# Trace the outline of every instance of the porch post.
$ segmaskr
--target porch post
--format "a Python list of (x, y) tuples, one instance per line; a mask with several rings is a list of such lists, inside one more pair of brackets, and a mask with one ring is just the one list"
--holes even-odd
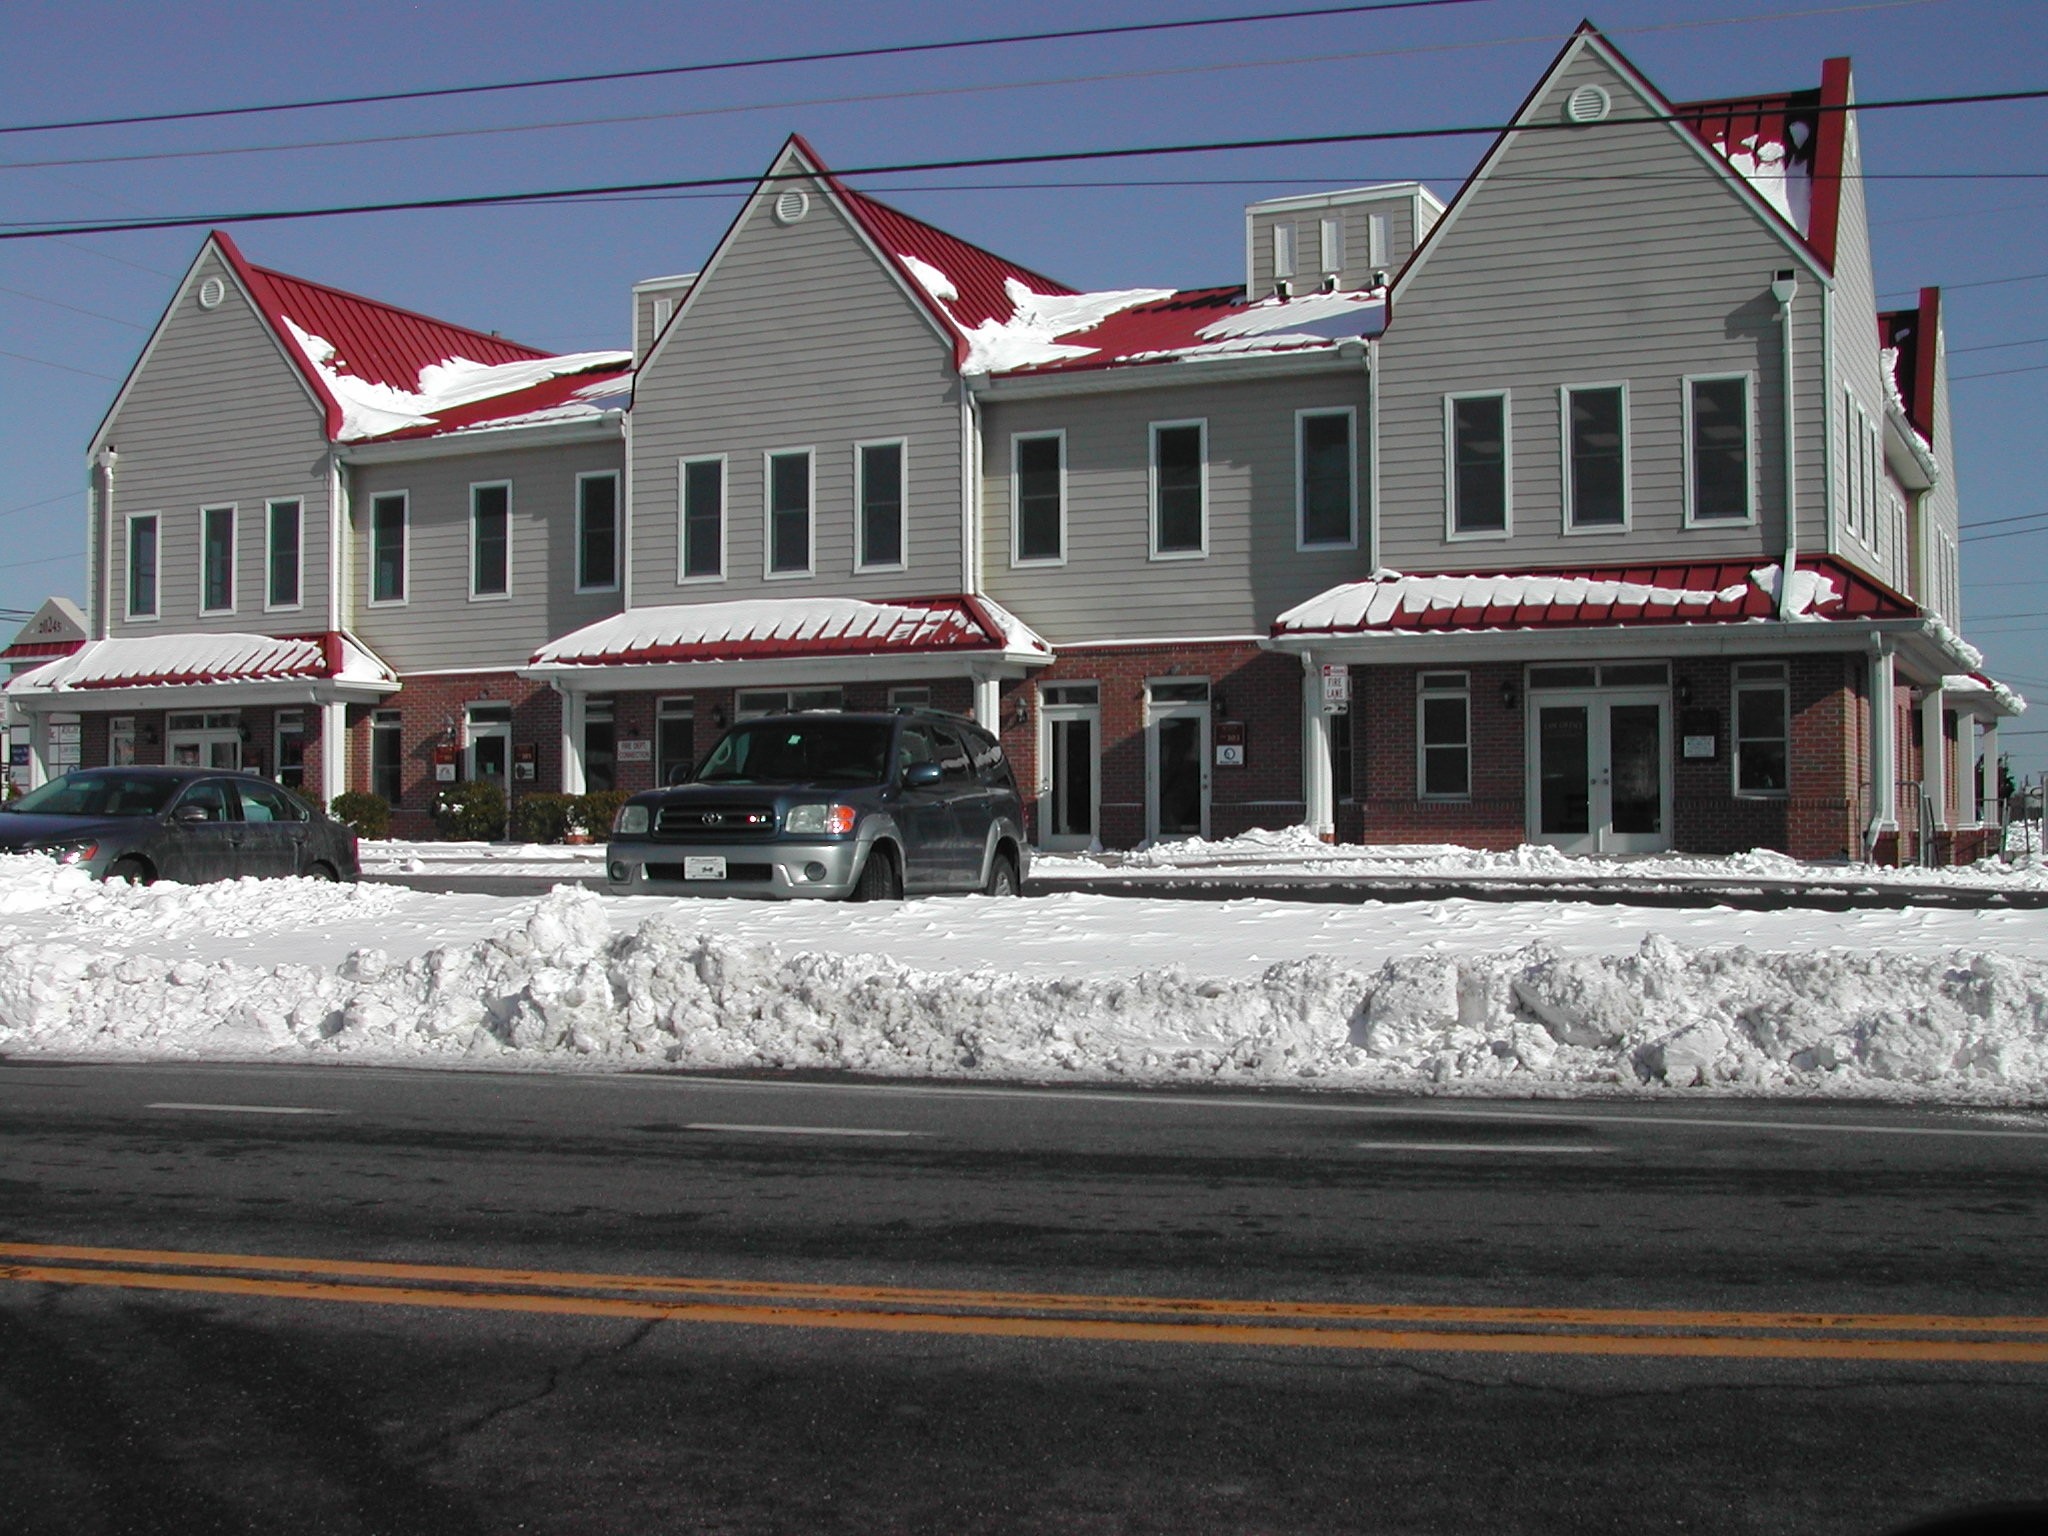
[(583, 754), (583, 695), (575, 691), (560, 688), (561, 706), (561, 736), (562, 794), (573, 795), (585, 793), (587, 784)]
[(1947, 815), (1948, 748), (1944, 724), (1944, 694), (1937, 684), (1927, 691), (1921, 702), (1923, 757), (1923, 791), (1931, 808), (1932, 824), (1936, 830), (1946, 830), (1950, 825)]
[(999, 736), (1001, 731), (1000, 712), (1000, 680), (992, 676), (975, 675), (972, 679), (974, 720), (983, 728)]
[(1958, 826), (1975, 827), (1983, 824), (1978, 763), (1978, 721), (1973, 714), (1958, 713), (1957, 787), (1958, 795)]
[(1988, 824), (2002, 828), (2005, 824), (2006, 810), (2001, 788), (1999, 744), (1999, 720), (1996, 716), (1985, 722), (1981, 742), (1983, 785), (1980, 795), (1980, 819), (1985, 808), (1989, 808)]
[(338, 699), (321, 703), (321, 737), (320, 760), (322, 804), (327, 805), (349, 788), (346, 779), (346, 704)]
[(1326, 842), (1334, 837), (1334, 798), (1330, 758), (1330, 718), (1324, 707), (1319, 663), (1313, 653), (1302, 652), (1303, 675), (1302, 680), (1302, 776), (1305, 811), (1303, 826)]
[(1872, 856), (1879, 835), (1899, 830), (1896, 812), (1898, 794), (1896, 758), (1895, 659), (1889, 648), (1881, 641), (1871, 660), (1868, 705), (1870, 712), (1870, 775), (1872, 803), (1864, 840), (1866, 859)]
[(49, 725), (46, 711), (25, 712), (28, 727), (30, 753), (27, 789), (37, 788), (48, 781)]

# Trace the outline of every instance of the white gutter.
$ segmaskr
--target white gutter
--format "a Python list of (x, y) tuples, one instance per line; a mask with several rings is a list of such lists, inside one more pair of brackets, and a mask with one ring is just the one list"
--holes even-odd
[(349, 574), (346, 567), (348, 541), (346, 534), (347, 509), (344, 476), (338, 452), (330, 450), (328, 457), (328, 558), (327, 630), (340, 631), (346, 629), (344, 600)]
[(1778, 306), (1782, 346), (1783, 434), (1785, 545), (1781, 564), (1777, 614), (1782, 622), (1793, 618), (1792, 602), (1793, 578), (1797, 568), (1798, 548), (1796, 471), (1796, 419), (1794, 389), (1795, 343), (1792, 306), (1798, 287), (1796, 269), (1782, 269), (1775, 272), (1770, 291)]
[[(95, 640), (110, 637), (112, 586), (112, 551), (114, 543), (114, 486), (118, 451), (110, 446), (102, 449), (99, 455), (100, 484), (99, 489), (99, 515), (95, 522), (100, 548), (97, 612), (89, 626), (89, 632)], [(97, 525), (103, 519), (105, 531), (99, 532)]]
[(1381, 570), (1380, 465), (1380, 405), (1379, 337), (1366, 337), (1367, 403), (1367, 426), (1364, 436), (1367, 447), (1367, 502), (1369, 571)]
[(342, 458), (348, 463), (383, 463), (476, 454), (618, 439), (622, 436), (625, 411), (613, 411), (597, 417), (568, 422), (537, 425), (471, 428), (431, 437), (390, 440), (376, 440), (337, 446)]
[[(623, 452), (618, 512), (619, 518), (619, 587), (622, 612), (633, 607), (633, 516), (634, 450), (631, 414), (629, 410), (621, 416)], [(681, 508), (681, 487), (679, 483), (677, 506)]]
[(1182, 385), (1197, 385), (1236, 380), (1340, 373), (1356, 367), (1356, 360), (1338, 356), (1335, 344), (1320, 348), (1251, 356), (1229, 354), (1213, 357), (1121, 364), (1094, 369), (1004, 376), (965, 375), (969, 388), (979, 396), (1001, 400), (1089, 394)]
[(979, 407), (975, 392), (963, 373), (960, 418), (960, 525), (962, 542), (962, 592), (979, 596), (981, 589), (980, 510), (978, 460), (980, 433)]

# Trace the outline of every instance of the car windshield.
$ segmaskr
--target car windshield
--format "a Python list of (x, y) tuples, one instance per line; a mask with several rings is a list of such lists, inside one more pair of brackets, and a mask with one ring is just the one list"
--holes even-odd
[(41, 786), (9, 804), (9, 809), (26, 814), (103, 817), (151, 816), (160, 814), (181, 784), (177, 779), (109, 772), (79, 772), (66, 775)]
[(886, 722), (821, 718), (754, 721), (737, 725), (719, 741), (694, 779), (699, 783), (799, 784), (803, 783), (876, 784), (883, 778), (892, 726)]

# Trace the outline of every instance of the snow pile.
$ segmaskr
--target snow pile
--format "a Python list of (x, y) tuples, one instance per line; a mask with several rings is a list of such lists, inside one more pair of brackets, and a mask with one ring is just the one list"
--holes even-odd
[[(1738, 145), (1719, 144), (1730, 164), (1766, 203), (1803, 235), (1808, 232), (1811, 203), (1811, 174), (1807, 165), (1788, 154), (1785, 144), (1749, 135)], [(1794, 134), (1804, 133), (1804, 125), (1792, 124)]]
[(956, 302), (959, 297), (958, 290), (948, 275), (933, 265), (913, 255), (899, 253), (897, 258), (932, 298), (942, 302)]
[[(917, 969), (881, 956), (793, 951), (712, 931), (710, 914), (661, 915), (614, 934), (613, 905), (587, 891), (556, 889), (521, 923), (478, 941), (438, 946), (400, 964), (378, 949), (358, 950), (337, 967), (156, 958), (10, 934), (0, 954), (0, 1050), (219, 1058), (290, 1054), (384, 1061), (839, 1070), (934, 1078), (1315, 1084), (1348, 1087), (1457, 1087), (1536, 1093), (1585, 1085), (1640, 1092), (1696, 1087), (1748, 1092), (2021, 1101), (2048, 1098), (2048, 963), (1967, 952), (1912, 956), (1889, 950), (1770, 955), (1745, 948), (1694, 949), (1654, 935), (1626, 954), (1569, 955), (1546, 943), (1476, 955), (1417, 954), (1358, 969), (1328, 955), (1281, 960), (1254, 977), (1205, 978), (1177, 968), (1066, 977)], [(24, 879), (5, 869), (0, 884), (77, 901), (76, 881)], [(149, 893), (108, 892), (115, 906)]]
[(1173, 297), (1172, 289), (1133, 289), (1069, 295), (1039, 294), (1015, 278), (1005, 278), (1005, 288), (1014, 309), (1008, 321), (987, 320), (967, 332), (968, 356), (961, 370), (967, 373), (994, 373), (1040, 365), (1094, 353), (1098, 349), (1058, 342), (1059, 336), (1091, 329), (1112, 315), (1136, 306)]

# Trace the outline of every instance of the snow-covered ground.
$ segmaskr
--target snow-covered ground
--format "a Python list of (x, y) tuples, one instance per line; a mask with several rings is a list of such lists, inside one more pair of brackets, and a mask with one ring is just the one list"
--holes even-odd
[[(2023, 911), (1663, 909), (1554, 900), (1315, 904), (1261, 900), (1207, 902), (1068, 894), (1021, 902), (971, 898), (864, 907), (614, 898), (567, 886), (527, 898), (430, 894), (394, 886), (242, 881), (206, 887), (108, 888), (37, 858), (0, 856), (0, 1052), (79, 1055), (290, 1059), (563, 1068), (824, 1068), (946, 1078), (1256, 1084), (1529, 1094), (1723, 1092), (2048, 1104), (2048, 920)], [(2039, 870), (1977, 876), (2032, 883)], [(1208, 855), (1260, 854), (1241, 844)]]

